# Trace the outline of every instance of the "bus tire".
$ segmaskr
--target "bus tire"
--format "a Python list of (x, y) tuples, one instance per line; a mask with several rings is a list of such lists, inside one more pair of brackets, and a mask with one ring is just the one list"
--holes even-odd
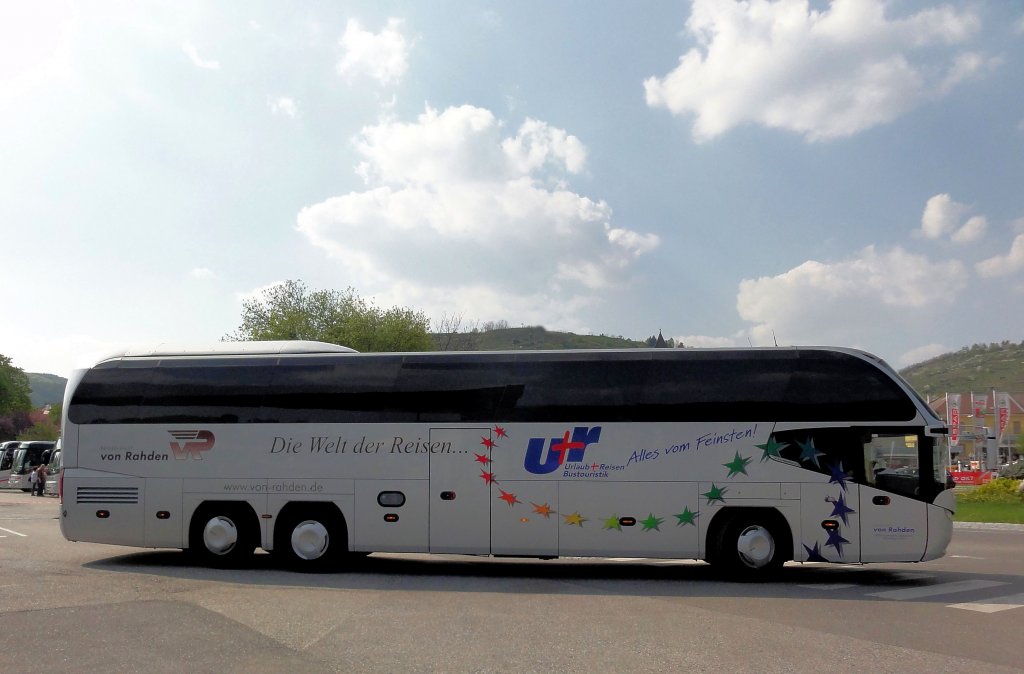
[(771, 509), (750, 509), (749, 512), (738, 511), (718, 526), (708, 561), (727, 577), (743, 580), (759, 580), (775, 575), (791, 556), (792, 543), (788, 525), (779, 513)]
[(241, 503), (223, 502), (225, 503), (205, 503), (197, 509), (191, 520), (189, 534), (189, 552), (204, 565), (219, 567), (233, 567), (250, 558), (257, 544), (258, 532), (253, 511), (247, 504)]
[(347, 531), (343, 517), (332, 503), (293, 503), (285, 506), (278, 518), (274, 535), (274, 552), (285, 567), (302, 572), (321, 572), (335, 569), (347, 552)]

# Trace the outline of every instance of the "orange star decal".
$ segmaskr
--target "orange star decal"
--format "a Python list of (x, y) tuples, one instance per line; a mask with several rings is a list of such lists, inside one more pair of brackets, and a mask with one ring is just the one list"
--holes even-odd
[(510, 507), (514, 506), (517, 503), (522, 503), (516, 497), (515, 495), (504, 491), (504, 490), (499, 489), (500, 493), (499, 499), (504, 501), (508, 503)]
[(533, 512), (541, 515), (546, 518), (550, 518), (550, 515), (554, 513), (553, 509), (546, 503), (541, 505), (531, 502), (531, 504), (533, 507)]
[(581, 515), (577, 511), (572, 514), (568, 515), (563, 515), (565, 520), (565, 524), (570, 525), (575, 525), (581, 527), (583, 526), (583, 522), (588, 520)]
[(489, 485), (492, 483), (496, 483), (496, 478), (494, 473), (482, 470), (481, 475), (485, 482), (485, 484)]
[(490, 458), (483, 454), (478, 454), (474, 453), (476, 458), (475, 461), (483, 464), (487, 464), (491, 462)]

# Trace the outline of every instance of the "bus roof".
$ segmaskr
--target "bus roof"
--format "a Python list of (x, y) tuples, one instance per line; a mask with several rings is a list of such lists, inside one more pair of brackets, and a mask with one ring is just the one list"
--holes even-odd
[(101, 362), (123, 358), (226, 355), (269, 355), (292, 354), (355, 353), (353, 349), (339, 345), (323, 342), (301, 340), (274, 341), (218, 342), (206, 344), (183, 344), (165, 343), (122, 350), (109, 354), (97, 362)]

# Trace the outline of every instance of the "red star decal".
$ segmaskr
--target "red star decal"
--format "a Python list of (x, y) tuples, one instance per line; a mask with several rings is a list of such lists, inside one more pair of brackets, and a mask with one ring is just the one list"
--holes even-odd
[(494, 430), (496, 437), (503, 438), (508, 437), (506, 432), (504, 428), (499, 426), (495, 426)]
[(476, 458), (475, 461), (483, 464), (487, 464), (491, 462), (491, 459), (484, 454), (478, 454), (474, 453)]
[(531, 502), (535, 513), (539, 514), (546, 518), (550, 518), (550, 515), (554, 512), (550, 506), (546, 503), (541, 505)]
[(489, 485), (492, 483), (496, 483), (496, 478), (494, 473), (482, 470), (481, 476), (484, 480), (485, 484)]
[(485, 446), (488, 449), (494, 449), (495, 443), (491, 439), (483, 436), (480, 444)]
[(517, 503), (522, 503), (516, 497), (515, 495), (504, 491), (504, 490), (499, 489), (500, 493), (499, 499), (504, 501), (508, 503), (510, 507), (514, 506)]

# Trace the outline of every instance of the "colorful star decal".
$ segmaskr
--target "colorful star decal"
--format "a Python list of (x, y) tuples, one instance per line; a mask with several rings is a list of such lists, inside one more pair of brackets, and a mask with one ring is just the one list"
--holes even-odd
[(843, 494), (840, 494), (838, 500), (830, 499), (826, 499), (833, 503), (833, 510), (830, 517), (840, 517), (845, 525), (849, 526), (848, 514), (856, 514), (856, 511), (846, 505)]
[(643, 526), (643, 531), (652, 531), (650, 530), (660, 531), (659, 527), (664, 520), (663, 518), (658, 518), (653, 515), (653, 513), (649, 513), (648, 518), (640, 522)]
[(808, 559), (805, 561), (812, 562), (828, 562), (828, 560), (821, 555), (820, 548), (820, 543), (815, 542), (813, 549), (804, 544), (803, 545), (808, 554)]
[(789, 445), (786, 443), (778, 443), (772, 435), (767, 443), (755, 445), (758, 448), (763, 450), (761, 462), (767, 461), (772, 457), (780, 457), (780, 451)]
[(582, 528), (583, 524), (587, 519), (577, 512), (575, 512), (569, 515), (563, 515), (565, 520), (565, 524), (570, 525), (574, 525), (578, 526)]
[(834, 529), (829, 531), (828, 532), (828, 541), (824, 544), (827, 546), (834, 546), (841, 559), (843, 556), (842, 546), (845, 544), (849, 544), (849, 541), (841, 536), (838, 529)]
[(807, 461), (812, 463), (816, 468), (820, 468), (818, 457), (826, 456), (826, 454), (816, 449), (813, 438), (808, 438), (807, 442), (803, 443), (797, 441), (797, 445), (801, 448), (800, 462)]
[(730, 470), (726, 478), (730, 478), (741, 473), (747, 476), (746, 468), (752, 459), (742, 457), (737, 450), (734, 458), (731, 462), (723, 464), (722, 465)]
[(546, 518), (550, 518), (550, 516), (554, 511), (547, 503), (543, 504), (538, 504), (531, 502), (531, 504), (533, 507), (533, 512), (541, 515)]
[(484, 480), (485, 484), (489, 485), (493, 483), (497, 483), (495, 474), (493, 472), (489, 472), (482, 470), (481, 472), (481, 476)]
[(842, 466), (841, 460), (838, 464), (833, 464), (829, 466), (831, 476), (830, 477), (829, 484), (838, 484), (845, 493), (847, 487), (846, 483), (847, 477), (846, 473)]
[(514, 506), (517, 503), (522, 503), (516, 497), (515, 495), (504, 491), (499, 488), (500, 495), (498, 498), (508, 503), (510, 507)]
[(678, 518), (677, 526), (681, 526), (689, 524), (696, 526), (695, 520), (699, 513), (698, 512), (690, 511), (688, 507), (685, 507), (683, 513), (673, 515)]
[(622, 528), (617, 515), (613, 515), (605, 520), (602, 528), (608, 530), (614, 529), (622, 532)]
[(483, 454), (478, 454), (474, 453), (475, 457), (475, 461), (483, 464), (487, 464), (491, 462), (490, 458)]
[(724, 503), (725, 499), (723, 498), (724, 494), (727, 490), (727, 487), (719, 487), (712, 483), (711, 489), (707, 492), (700, 494), (707, 498), (707, 505), (710, 505), (716, 501), (720, 501)]
[(505, 429), (499, 426), (495, 426), (494, 432), (497, 437), (502, 438), (508, 437)]
[(487, 437), (482, 437), (480, 444), (484, 446), (488, 449), (493, 449), (495, 445), (494, 441)]

